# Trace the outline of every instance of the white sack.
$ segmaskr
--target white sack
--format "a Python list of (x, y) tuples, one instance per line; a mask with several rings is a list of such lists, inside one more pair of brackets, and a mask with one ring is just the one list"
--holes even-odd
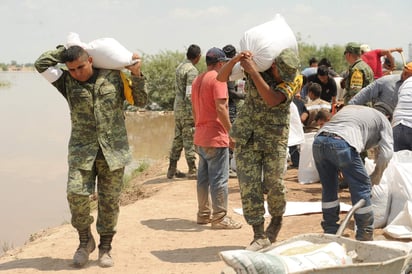
[(391, 188), (391, 200), (390, 213), (387, 222), (391, 223), (399, 213), (403, 210), (404, 206), (407, 201), (412, 201), (412, 151), (407, 150), (403, 150), (394, 153), (391, 163), (393, 163), (393, 177), (392, 175), (390, 190)]
[(137, 60), (132, 60), (133, 53), (127, 49), (116, 40), (113, 38), (102, 38), (94, 40), (88, 43), (81, 42), (79, 35), (76, 33), (71, 32), (67, 37), (66, 47), (69, 47), (75, 45), (83, 47), (93, 59), (93, 66), (97, 68), (112, 69), (120, 70), (127, 66), (134, 64)]
[(305, 138), (303, 128), (300, 117), (299, 112), (296, 105), (292, 102), (290, 105), (290, 118), (289, 129), (288, 146), (292, 146), (301, 144), (305, 142)]
[(412, 238), (412, 201), (407, 201), (407, 202), (403, 208), (403, 209), (394, 219), (389, 225), (385, 227), (383, 231), (390, 236), (394, 238)]
[[(258, 71), (263, 72), (270, 68), (274, 60), (284, 48), (292, 48), (298, 54), (298, 44), (295, 35), (281, 14), (276, 14), (272, 20), (252, 28), (246, 31), (240, 41), (240, 47), (241, 51), (247, 50), (253, 53), (253, 59), (257, 66)], [(239, 63), (237, 63), (232, 70), (230, 80), (234, 81), (243, 77), (243, 72)]]
[[(371, 193), (372, 197), (371, 199), (374, 216), (374, 228), (382, 228), (386, 225), (388, 217), (390, 210), (391, 201), (390, 188), (390, 179), (393, 175), (393, 165), (392, 160), (388, 166), (385, 170), (382, 177), (379, 185), (373, 185)], [(368, 158), (365, 158), (365, 167), (368, 174), (372, 173), (375, 167), (374, 161)]]
[(314, 162), (312, 151), (312, 146), (316, 132), (304, 133), (305, 138), (305, 142), (300, 145), (300, 155), (298, 171), (298, 179), (299, 183), (304, 184), (319, 182), (319, 175)]
[(252, 28), (245, 32), (240, 41), (240, 48), (242, 51), (247, 50), (251, 51), (253, 55), (253, 59), (255, 62), (259, 71), (262, 72), (270, 68), (274, 60), (284, 48), (293, 48), (298, 54), (298, 47), (296, 37), (282, 15), (276, 14), (273, 20), (267, 22)]

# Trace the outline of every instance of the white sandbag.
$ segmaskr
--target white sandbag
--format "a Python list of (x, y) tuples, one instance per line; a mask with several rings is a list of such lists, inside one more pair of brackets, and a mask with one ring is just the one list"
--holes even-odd
[(235, 81), (241, 79), (243, 79), (245, 76), (243, 69), (240, 64), (239, 62), (237, 63), (236, 63), (232, 69), (231, 75), (229, 76), (229, 80), (231, 81)]
[(346, 95), (346, 90), (341, 87), (341, 84), (340, 84), (343, 78), (343, 77), (338, 76), (333, 78), (336, 84), (337, 89), (337, 93), (336, 100), (339, 101), (343, 101), (344, 99), (345, 93)]
[(240, 47), (241, 51), (247, 50), (252, 52), (254, 60), (259, 71), (262, 72), (270, 68), (274, 60), (284, 48), (291, 48), (298, 53), (298, 46), (296, 38), (293, 32), (282, 15), (276, 14), (273, 20), (254, 27), (245, 32), (240, 41)]
[(93, 66), (97, 68), (112, 69), (120, 70), (127, 66), (132, 65), (139, 60), (132, 60), (133, 53), (127, 49), (116, 40), (113, 38), (102, 38), (94, 40), (88, 43), (81, 42), (79, 35), (76, 33), (71, 32), (67, 37), (66, 47), (77, 45), (83, 47), (93, 59)]
[(320, 269), (329, 267), (349, 265), (353, 264), (351, 257), (347, 255), (346, 248), (341, 244), (334, 242), (323, 244), (316, 244), (305, 241), (301, 241), (298, 245), (287, 249), (283, 249), (281, 253), (277, 253), (275, 249), (268, 252), (257, 252), (245, 250), (232, 250), (219, 252), (219, 255), (226, 264), (234, 269), (238, 273), (247, 273), (251, 274), (266, 273), (301, 273), (315, 269)]
[(384, 233), (394, 238), (404, 239), (405, 238), (412, 238), (412, 201), (407, 201), (403, 208), (403, 209), (394, 219), (389, 225), (384, 228)]
[[(371, 200), (374, 217), (374, 228), (383, 228), (387, 223), (388, 216), (390, 211), (391, 200), (390, 187), (390, 179), (393, 175), (393, 165), (392, 160), (388, 166), (385, 170), (383, 174), (381, 179), (380, 184), (372, 186), (372, 190), (371, 192), (372, 196)], [(368, 158), (365, 158), (365, 167), (368, 174), (372, 173), (375, 167), (374, 161)]]
[(279, 257), (283, 260), (287, 267), (287, 273), (291, 274), (294, 273), (301, 273), (304, 271), (309, 271), (315, 269), (320, 269), (330, 267), (350, 265), (354, 264), (351, 258), (347, 253), (345, 246), (335, 242), (324, 244), (311, 244), (306, 246), (302, 246), (283, 251)]
[(303, 128), (300, 117), (299, 112), (296, 105), (292, 102), (290, 105), (290, 116), (289, 129), (288, 146), (293, 146), (301, 144), (305, 142), (305, 138)]
[(314, 162), (312, 151), (312, 146), (316, 132), (304, 133), (305, 138), (305, 142), (300, 145), (300, 155), (298, 171), (298, 179), (299, 183), (304, 184), (319, 182), (319, 175)]
[(391, 223), (395, 218), (404, 208), (405, 203), (408, 201), (412, 201), (412, 151), (407, 150), (403, 150), (394, 153), (391, 163), (393, 162), (393, 174), (390, 187), (391, 191), (391, 202), (390, 211), (387, 222)]

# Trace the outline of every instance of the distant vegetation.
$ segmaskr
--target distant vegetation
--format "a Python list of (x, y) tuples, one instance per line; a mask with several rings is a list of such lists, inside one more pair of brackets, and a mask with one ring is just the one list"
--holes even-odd
[(35, 64), (31, 63), (20, 64), (13, 60), (9, 63), (0, 63), (0, 71), (13, 71), (30, 70), (34, 70), (34, 65)]
[[(143, 66), (142, 70), (147, 79), (146, 85), (149, 96), (150, 103), (156, 103), (162, 110), (173, 110), (173, 105), (175, 94), (175, 70), (178, 64), (184, 60), (186, 52), (172, 51), (161, 51), (160, 53), (152, 55), (143, 55)], [(301, 67), (302, 69), (308, 66), (308, 60), (314, 56), (319, 60), (322, 58), (328, 58), (330, 61), (334, 70), (340, 74), (346, 70), (348, 66), (344, 58), (344, 45), (327, 45), (319, 46), (312, 44), (308, 44), (302, 41), (299, 33), (297, 37), (298, 42), (299, 54), (301, 61)], [(33, 64), (19, 64), (14, 60), (9, 64), (0, 63), (0, 69), (4, 71), (13, 70), (29, 69), (33, 67)], [(206, 70), (205, 58), (203, 58), (196, 66), (201, 73)], [(402, 64), (398, 63), (397, 66), (398, 69), (402, 69)], [(0, 83), (0, 87), (6, 83)], [(204, 56), (205, 52), (201, 54)]]

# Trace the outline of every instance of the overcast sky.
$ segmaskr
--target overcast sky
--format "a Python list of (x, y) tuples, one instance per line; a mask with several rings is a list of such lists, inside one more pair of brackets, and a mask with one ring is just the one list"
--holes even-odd
[[(67, 33), (77, 32), (84, 43), (103, 37), (113, 37), (130, 50), (148, 54), (155, 54), (167, 50), (185, 51), (188, 45), (194, 43), (199, 45), (204, 53), (213, 46), (222, 47), (230, 42), (239, 48), (239, 41), (245, 31), (253, 27), (271, 20), (277, 12), (282, 15), (295, 33), (299, 35), (306, 43), (318, 45), (343, 45), (350, 41), (354, 41), (368, 44), (373, 48), (403, 47), (405, 51), (405, 58), (410, 61), (408, 47), (412, 40), (412, 26), (411, 22), (412, 0), (347, 0), (343, 1), (301, 0), (257, 0), (253, 1), (233, 0), (92, 0), (0, 0), (0, 18), (2, 38), (0, 42), (0, 62), (8, 63), (14, 60), (20, 63), (33, 63), (42, 52), (52, 48), (59, 44), (65, 44)], [(399, 54), (395, 53), (395, 57), (399, 58)]]

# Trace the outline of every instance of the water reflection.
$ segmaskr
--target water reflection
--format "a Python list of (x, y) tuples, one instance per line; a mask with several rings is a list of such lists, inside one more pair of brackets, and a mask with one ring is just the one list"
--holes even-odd
[(129, 142), (133, 155), (133, 159), (161, 159), (165, 157), (170, 148), (173, 139), (174, 127), (174, 118), (172, 113), (164, 112), (152, 112), (136, 113), (126, 112), (126, 125), (128, 133)]
[[(67, 177), (67, 147), (70, 131), (69, 109), (65, 100), (51, 84), (47, 83), (37, 72), (0, 72), (0, 81), (10, 81), (10, 86), (0, 87), (0, 124), (2, 128), (0, 138), (0, 216), (1, 220), (0, 233), (0, 246), (4, 243), (15, 246), (20, 246), (29, 238), (30, 234), (45, 228), (59, 225), (70, 220), (70, 216), (65, 193)], [(160, 159), (166, 157), (173, 138), (173, 115), (169, 113), (128, 113), (126, 120), (130, 143), (136, 164), (143, 159), (148, 161)]]

